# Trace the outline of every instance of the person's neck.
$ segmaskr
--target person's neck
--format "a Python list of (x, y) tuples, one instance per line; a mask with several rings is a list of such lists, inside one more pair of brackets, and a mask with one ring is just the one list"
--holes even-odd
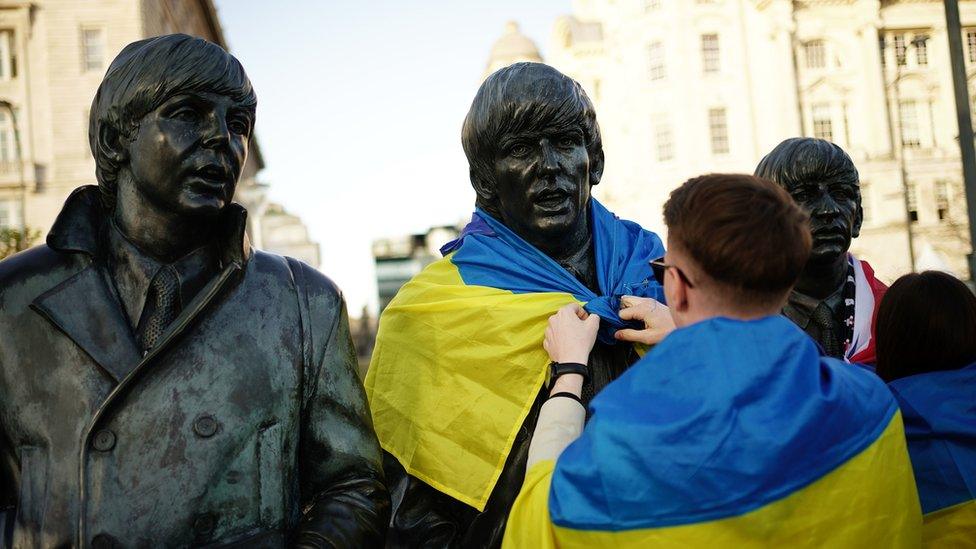
[(170, 263), (184, 256), (198, 246), (195, 236), (210, 233), (206, 230), (213, 220), (188, 219), (173, 212), (160, 209), (135, 189), (133, 185), (120, 185), (115, 208), (114, 220), (121, 233), (140, 249), (163, 262)]
[(800, 278), (794, 286), (794, 291), (819, 300), (823, 300), (832, 294), (844, 284), (848, 272), (847, 265), (847, 254), (843, 253), (828, 262), (820, 263), (808, 262)]

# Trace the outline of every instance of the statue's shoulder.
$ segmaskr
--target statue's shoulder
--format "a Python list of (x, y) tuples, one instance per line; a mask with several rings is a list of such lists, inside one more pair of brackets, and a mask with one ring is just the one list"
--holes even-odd
[(79, 270), (88, 264), (91, 260), (85, 254), (72, 252), (61, 252), (53, 249), (44, 243), (3, 259), (0, 263), (0, 295), (6, 289), (28, 288), (37, 284), (62, 280), (69, 272)]
[(302, 290), (307, 293), (310, 299), (317, 299), (338, 302), (342, 300), (342, 293), (336, 284), (328, 277), (320, 271), (300, 260), (293, 258), (259, 250), (255, 250), (252, 260), (263, 270), (274, 268), (281, 269), (282, 274), (302, 286)]

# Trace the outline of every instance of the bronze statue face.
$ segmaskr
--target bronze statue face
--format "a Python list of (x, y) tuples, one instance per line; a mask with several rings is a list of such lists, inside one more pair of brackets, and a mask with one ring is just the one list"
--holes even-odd
[(802, 181), (786, 185), (786, 190), (790, 193), (794, 200), (808, 211), (811, 219), (812, 245), (810, 263), (827, 263), (848, 252), (852, 239), (858, 235), (861, 223), (860, 196), (857, 182), (842, 178)]
[(590, 194), (589, 172), (590, 162), (582, 130), (578, 128), (545, 127), (539, 130), (530, 129), (504, 134), (500, 140), (494, 164), (495, 189), (498, 209), (502, 222), (533, 245), (554, 238), (563, 238), (579, 225), (579, 217), (586, 213)]
[(189, 91), (172, 96), (142, 118), (134, 135), (127, 145), (128, 168), (131, 173), (136, 190), (159, 209), (183, 215), (214, 215), (231, 202), (246, 157), (249, 137), (252, 131), (253, 111), (229, 96), (210, 92)]

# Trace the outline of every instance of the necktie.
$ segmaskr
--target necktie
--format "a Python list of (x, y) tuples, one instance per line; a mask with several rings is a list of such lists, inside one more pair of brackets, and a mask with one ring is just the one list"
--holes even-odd
[(139, 332), (139, 340), (143, 350), (147, 351), (155, 347), (165, 329), (175, 318), (178, 313), (179, 305), (179, 281), (177, 273), (173, 267), (167, 265), (160, 268), (150, 283), (150, 288), (147, 296), (148, 314), (144, 314), (142, 320)]
[(820, 341), (824, 348), (826, 355), (833, 357), (840, 357), (843, 353), (843, 349), (838, 338), (837, 331), (834, 323), (833, 312), (825, 302), (821, 302), (814, 311), (812, 317), (813, 322), (820, 328)]

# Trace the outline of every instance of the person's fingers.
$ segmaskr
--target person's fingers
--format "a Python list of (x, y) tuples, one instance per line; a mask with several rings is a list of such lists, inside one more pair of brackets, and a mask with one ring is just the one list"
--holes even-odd
[(601, 320), (599, 316), (595, 314), (590, 314), (584, 321), (586, 325), (590, 327), (595, 329), (599, 327), (600, 321)]
[(589, 315), (589, 314), (584, 308), (580, 307), (579, 307), (576, 312), (577, 317), (581, 320), (586, 320)]
[(645, 343), (650, 344), (651, 339), (646, 330), (624, 329), (615, 332), (614, 337), (619, 340), (631, 342)]
[(646, 308), (638, 306), (634, 306), (627, 308), (621, 309), (619, 313), (620, 318), (624, 320), (643, 320), (647, 312)]

